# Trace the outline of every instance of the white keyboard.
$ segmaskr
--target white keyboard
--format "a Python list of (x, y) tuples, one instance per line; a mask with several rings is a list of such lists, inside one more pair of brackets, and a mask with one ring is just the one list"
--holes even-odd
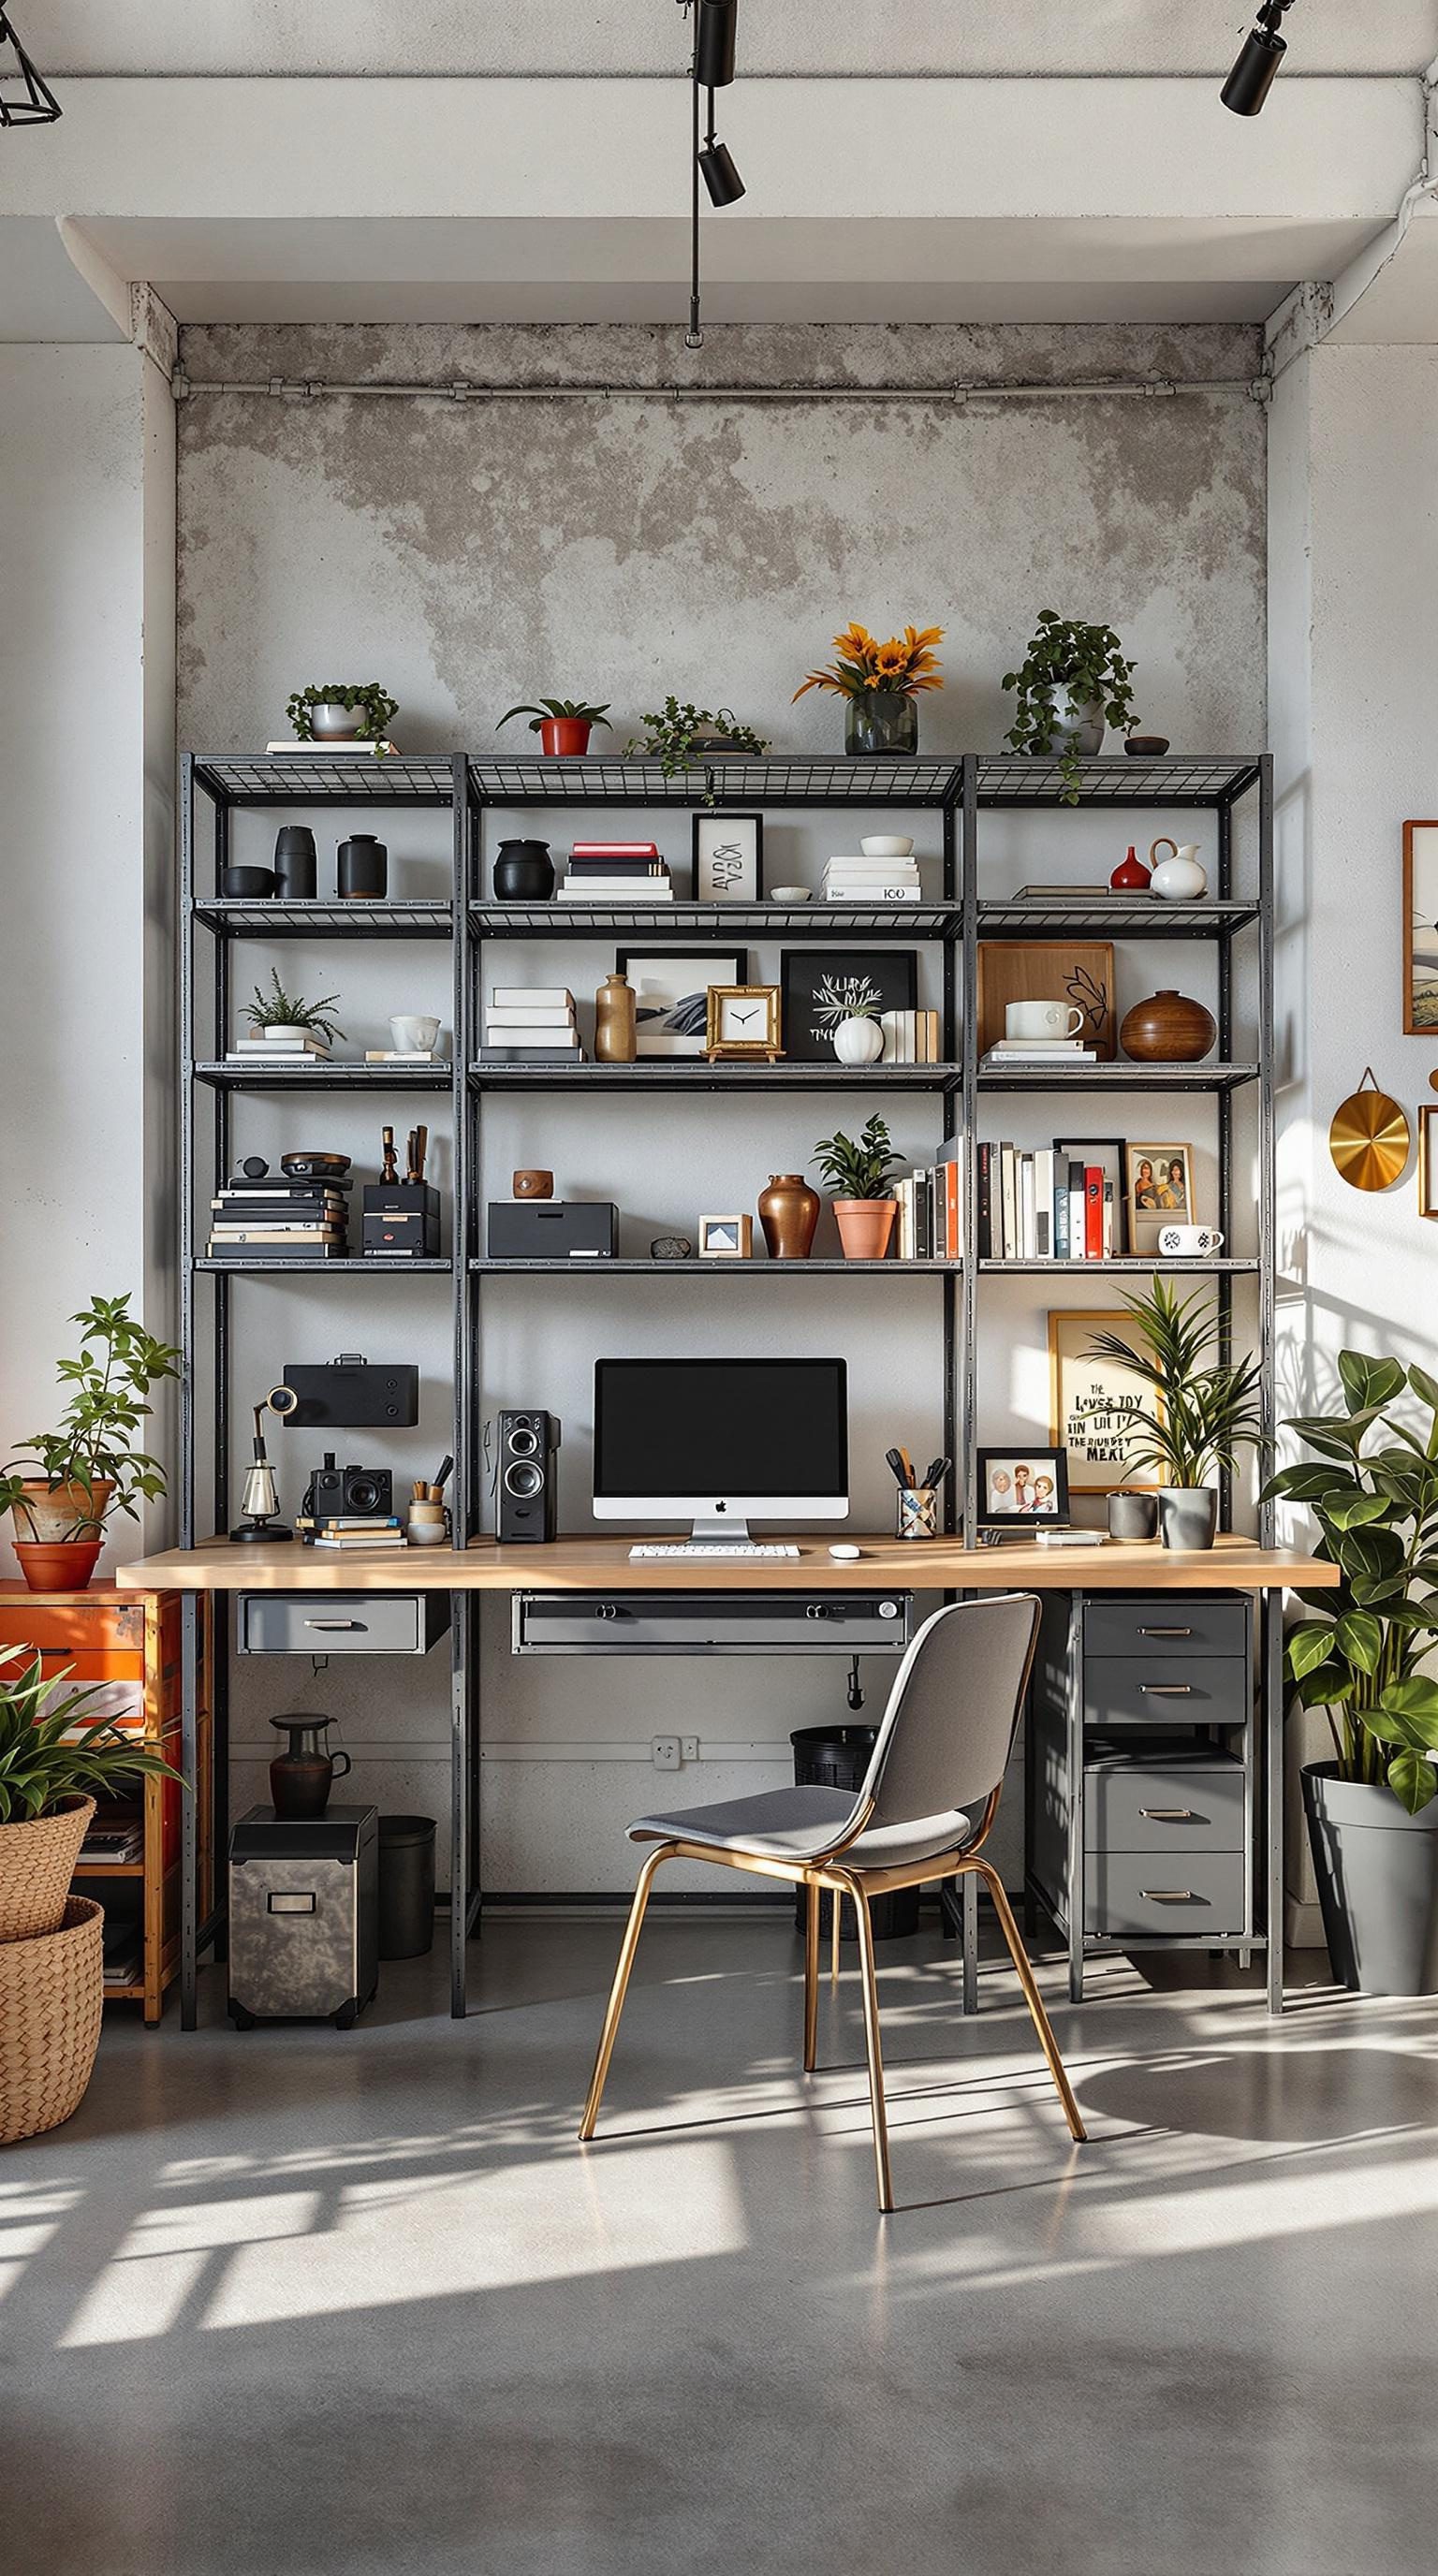
[(800, 1553), (798, 1545), (785, 1543), (759, 1543), (689, 1542), (639, 1544), (630, 1547), (629, 1561), (652, 1560), (720, 1560), (797, 1559)]

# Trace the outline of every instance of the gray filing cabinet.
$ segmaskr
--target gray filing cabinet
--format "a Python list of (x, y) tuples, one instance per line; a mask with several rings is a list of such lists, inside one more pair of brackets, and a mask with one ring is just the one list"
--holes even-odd
[(1257, 1795), (1253, 1605), (1248, 1594), (1075, 1594), (1045, 1594), (1026, 1743), (1026, 1884), (1028, 1899), (1049, 1911), (1068, 1946), (1071, 1996), (1081, 2000), (1085, 1957), (1116, 1948), (1250, 1949), (1256, 1934)]

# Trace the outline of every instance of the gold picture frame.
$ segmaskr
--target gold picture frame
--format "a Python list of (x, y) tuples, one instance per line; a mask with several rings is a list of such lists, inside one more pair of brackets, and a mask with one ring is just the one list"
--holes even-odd
[(1158, 1399), (1134, 1373), (1107, 1359), (1087, 1360), (1082, 1355), (1095, 1329), (1131, 1336), (1136, 1329), (1132, 1312), (1121, 1310), (1075, 1309), (1048, 1311), (1050, 1379), (1049, 1441), (1066, 1454), (1071, 1494), (1106, 1494), (1119, 1490), (1157, 1487), (1164, 1479), (1156, 1466), (1138, 1471), (1126, 1463), (1121, 1427), (1139, 1414), (1157, 1419)]
[(1438, 1219), (1438, 1106), (1420, 1106), (1418, 1113), (1418, 1148), (1417, 1181), (1419, 1215), (1426, 1219)]
[(705, 1054), (710, 1061), (728, 1059), (773, 1062), (783, 1055), (780, 1039), (780, 988), (776, 985), (740, 985), (714, 984), (708, 987)]

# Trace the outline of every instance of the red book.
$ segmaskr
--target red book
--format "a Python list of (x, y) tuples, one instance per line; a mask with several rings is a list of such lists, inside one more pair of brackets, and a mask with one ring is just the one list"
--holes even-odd
[(1099, 1260), (1103, 1258), (1103, 1225), (1104, 1173), (1102, 1167), (1086, 1167), (1084, 1174), (1085, 1239), (1084, 1246), (1084, 1259)]
[(658, 845), (650, 841), (621, 841), (577, 840), (572, 843), (572, 856), (609, 856), (654, 857), (659, 856)]
[(942, 1166), (944, 1185), (944, 1256), (951, 1259), (958, 1258), (960, 1247), (959, 1192), (959, 1168), (956, 1161), (948, 1161)]

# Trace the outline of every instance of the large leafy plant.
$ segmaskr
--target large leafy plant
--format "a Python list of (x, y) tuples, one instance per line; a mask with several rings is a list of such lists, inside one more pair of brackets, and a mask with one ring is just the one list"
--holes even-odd
[(0, 1673), (0, 1824), (30, 1821), (57, 1812), (65, 1798), (75, 1795), (112, 1795), (147, 1775), (184, 1780), (162, 1757), (101, 1715), (84, 1718), (81, 1713), (105, 1686), (96, 1685), (60, 1692), (71, 1666), (46, 1682), (39, 1655), (24, 1647), (0, 1649), (0, 1666), (24, 1660), (19, 1674)]
[(885, 1200), (891, 1196), (891, 1175), (902, 1159), (892, 1146), (886, 1123), (877, 1113), (870, 1116), (857, 1142), (840, 1132), (816, 1145), (814, 1161), (836, 1197), (869, 1201)]
[[(1426, 1807), (1438, 1786), (1431, 1754), (1438, 1749), (1438, 1682), (1422, 1670), (1438, 1632), (1438, 1518), (1438, 1382), (1419, 1367), (1345, 1350), (1337, 1360), (1346, 1413), (1292, 1418), (1287, 1424), (1317, 1456), (1277, 1472), (1265, 1495), (1307, 1505), (1322, 1531), (1316, 1554), (1338, 1564), (1343, 1579), (1337, 1589), (1299, 1595), (1325, 1616), (1295, 1626), (1286, 1640), (1286, 1666), (1302, 1704), (1326, 1710), (1342, 1779), (1387, 1786), (1411, 1815)], [(1400, 1416), (1393, 1408), (1405, 1397), (1417, 1399), (1420, 1416), (1415, 1428), (1409, 1402)]]
[[(71, 1487), (84, 1489), (85, 1500), (66, 1536), (86, 1540), (98, 1535), (109, 1512), (117, 1509), (135, 1518), (137, 1498), (156, 1499), (166, 1492), (165, 1475), (158, 1459), (132, 1445), (133, 1436), (152, 1410), (146, 1399), (156, 1382), (176, 1376), (180, 1350), (153, 1337), (129, 1312), (129, 1295), (96, 1299), (71, 1319), (81, 1327), (79, 1356), (57, 1362), (57, 1376), (72, 1392), (55, 1430), (33, 1434), (0, 1476), (0, 1511), (11, 1508), (21, 1532), (35, 1533), (25, 1514), (24, 1485), (43, 1481), (53, 1493)], [(91, 1488), (112, 1484), (114, 1493), (100, 1509)]]
[[(1016, 752), (1040, 756), (1052, 752), (1056, 693), (1067, 693), (1076, 709), (1087, 703), (1101, 704), (1107, 724), (1127, 731), (1133, 717), (1132, 675), (1137, 665), (1124, 657), (1121, 639), (1109, 626), (1064, 619), (1048, 608), (1040, 614), (1022, 666), (1003, 678), (1003, 690), (1018, 692), (1014, 722), (1006, 737)], [(1059, 754), (1064, 783), (1062, 802), (1079, 802), (1080, 758), (1070, 745)]]
[(1260, 1368), (1251, 1355), (1237, 1362), (1222, 1358), (1218, 1306), (1200, 1290), (1184, 1296), (1157, 1273), (1147, 1290), (1123, 1298), (1138, 1327), (1132, 1340), (1109, 1330), (1096, 1330), (1085, 1352), (1086, 1358), (1107, 1361), (1129, 1370), (1153, 1390), (1157, 1401), (1155, 1416), (1135, 1419), (1125, 1433), (1125, 1460), (1131, 1466), (1156, 1468), (1172, 1487), (1197, 1488), (1219, 1470), (1235, 1468), (1241, 1450), (1264, 1446)]

